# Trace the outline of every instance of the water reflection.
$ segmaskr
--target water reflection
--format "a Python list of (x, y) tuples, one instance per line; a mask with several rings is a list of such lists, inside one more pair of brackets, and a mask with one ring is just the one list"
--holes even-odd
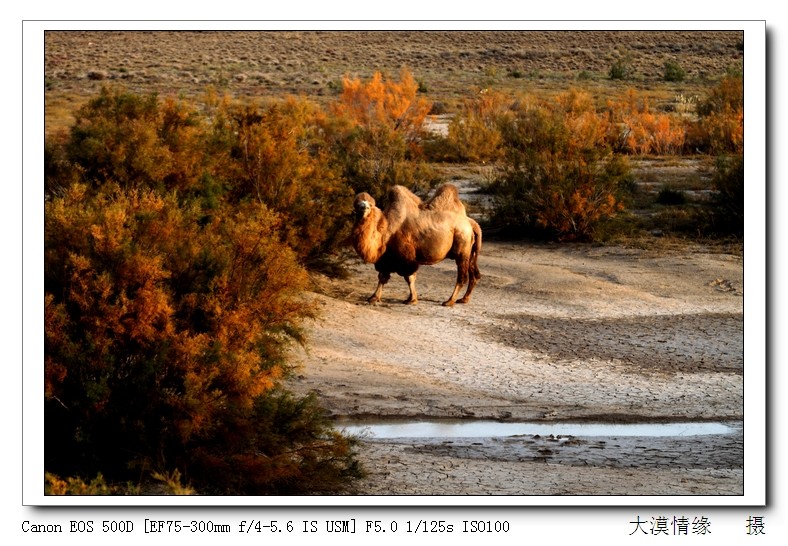
[(460, 438), (483, 437), (502, 437), (522, 435), (537, 435), (546, 436), (553, 435), (590, 437), (597, 436), (686, 436), (730, 434), (736, 431), (734, 427), (722, 423), (706, 422), (662, 423), (615, 424), (595, 423), (520, 423), (489, 421), (410, 421), (404, 422), (364, 423), (340, 422), (337, 427), (349, 434), (370, 436), (379, 439), (402, 438)]

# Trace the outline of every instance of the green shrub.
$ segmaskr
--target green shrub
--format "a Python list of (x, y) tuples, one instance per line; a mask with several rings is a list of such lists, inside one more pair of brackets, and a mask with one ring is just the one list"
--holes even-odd
[(668, 82), (680, 82), (685, 80), (686, 74), (685, 70), (675, 61), (665, 61), (664, 66), (663, 79)]
[(614, 61), (609, 70), (608, 75), (611, 80), (625, 80), (630, 78), (632, 74), (631, 62), (628, 57), (622, 57)]
[(98, 185), (112, 181), (126, 187), (156, 187), (174, 189), (188, 189), (198, 180), (200, 172), (200, 146), (191, 139), (199, 135), (194, 126), (197, 122), (196, 113), (171, 100), (162, 108), (156, 95), (141, 96), (121, 90), (104, 87), (98, 96), (77, 112), (66, 149), (69, 160), (84, 170), (84, 179)]
[(659, 232), (665, 233), (680, 234), (687, 236), (703, 236), (707, 234), (707, 227), (709, 223), (709, 218), (708, 211), (700, 207), (688, 205), (674, 205), (676, 206), (666, 207), (657, 211), (650, 220), (650, 228)]

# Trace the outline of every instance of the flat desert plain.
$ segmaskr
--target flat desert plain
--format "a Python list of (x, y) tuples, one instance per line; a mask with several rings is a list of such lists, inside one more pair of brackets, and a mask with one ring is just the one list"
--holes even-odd
[(365, 433), (359, 451), (369, 475), (352, 493), (364, 495), (743, 495), (743, 266), (741, 257), (695, 246), (655, 251), (619, 246), (600, 247), (492, 242), (484, 244), (479, 265), (483, 276), (470, 303), (449, 308), (440, 305), (452, 290), (456, 273), (451, 260), (418, 272), (419, 304), (406, 306), (407, 285), (397, 276), (385, 288), (381, 305), (366, 303), (377, 281), (373, 266), (357, 262), (346, 280), (322, 280), (317, 294), (324, 318), (312, 324), (308, 347), (295, 357), (300, 367), (292, 386), (299, 392), (316, 392), (332, 415), (362, 426), (406, 419), (414, 422), (442, 420), (550, 423), (723, 423), (731, 428), (727, 434), (650, 436), (532, 434), (480, 437), (379, 438)]

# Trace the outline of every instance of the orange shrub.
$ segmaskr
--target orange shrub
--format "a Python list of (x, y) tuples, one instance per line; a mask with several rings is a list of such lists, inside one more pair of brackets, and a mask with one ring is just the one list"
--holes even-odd
[[(155, 96), (143, 97), (130, 93), (105, 88), (100, 95), (81, 110), (66, 144), (48, 143), (46, 185), (50, 193), (59, 191), (71, 182), (81, 180), (93, 188), (109, 183), (116, 183), (125, 188), (152, 188), (163, 191), (178, 190), (183, 197), (199, 197), (209, 209), (224, 199), (234, 202), (252, 199), (281, 214), (283, 237), (304, 261), (312, 265), (329, 261), (347, 231), (347, 212), (354, 193), (342, 177), (332, 144), (326, 137), (327, 115), (316, 105), (304, 99), (282, 99), (263, 106), (209, 97), (202, 115), (196, 107), (171, 99), (161, 101)], [(68, 163), (72, 166), (71, 172), (63, 166)]]
[(500, 124), (509, 111), (512, 99), (505, 94), (492, 90), (485, 89), (472, 97), (464, 99), (459, 111), (452, 119), (448, 127), (447, 144), (453, 155), (452, 160), (476, 162), (487, 161), (495, 161), (501, 157), (502, 150), (501, 146), (502, 142)]
[(356, 192), (364, 190), (379, 197), (384, 195), (391, 184), (401, 184), (413, 187), (419, 184), (418, 175), (424, 169), (421, 164), (423, 125), (432, 103), (418, 95), (418, 84), (410, 73), (403, 69), (397, 82), (376, 72), (370, 81), (365, 83), (358, 79), (344, 78), (341, 96), (330, 106), (331, 118), (326, 127), (329, 139), (333, 144), (333, 151), (342, 169), (343, 175)]
[(424, 121), (432, 104), (425, 99), (417, 96), (418, 84), (409, 71), (402, 69), (398, 82), (384, 76), (379, 72), (375, 72), (371, 80), (365, 84), (359, 79), (344, 78), (342, 91), (338, 103), (334, 106), (338, 113), (347, 115), (359, 126), (372, 130), (385, 128), (402, 134), (407, 141), (414, 141), (421, 134)]
[(536, 214), (537, 221), (540, 226), (556, 231), (560, 240), (570, 240), (592, 238), (596, 223), (604, 218), (612, 217), (623, 208), (623, 204), (617, 201), (614, 195), (606, 185), (588, 181), (565, 188), (560, 186), (540, 199), (540, 206)]
[(223, 120), (222, 126), (215, 126), (213, 130), (227, 142), (229, 154), (223, 172), (217, 172), (215, 176), (225, 178), (231, 199), (236, 201), (250, 198), (278, 212), (282, 218), (281, 228), (287, 241), (303, 260), (311, 264), (324, 259), (340, 244), (347, 227), (347, 215), (354, 193), (342, 177), (329, 143), (323, 135), (327, 122), (325, 113), (316, 105), (304, 99), (289, 98), (262, 106), (247, 104), (224, 104), (218, 118)]
[[(236, 493), (262, 493), (311, 488), (310, 471), (336, 477), (352, 466), (345, 441), (333, 435), (312, 400), (293, 408), (279, 388), (286, 371), (285, 355), (291, 342), (301, 340), (300, 323), (314, 314), (314, 307), (303, 295), (308, 279), (294, 252), (280, 240), (280, 217), (257, 202), (221, 206), (208, 217), (198, 200), (179, 201), (175, 193), (161, 193), (148, 189), (124, 189), (107, 183), (93, 193), (83, 185), (72, 185), (62, 197), (53, 198), (45, 204), (45, 458), (48, 470), (60, 475), (94, 476), (99, 472), (114, 480), (140, 476), (140, 472), (180, 470), (185, 478), (204, 491), (228, 492), (227, 482), (237, 483)], [(309, 431), (296, 438), (282, 434), (280, 427), (291, 426), (290, 418)], [(268, 479), (256, 478), (253, 486), (243, 486), (248, 471), (266, 467)], [(310, 463), (288, 457), (294, 448), (315, 454)], [(209, 461), (232, 461), (224, 475), (212, 470)], [(304, 477), (300, 485), (287, 482), (293, 474)]]
[(695, 129), (696, 147), (707, 150), (713, 154), (739, 154), (743, 152), (744, 139), (743, 81), (741, 77), (733, 75), (723, 79), (698, 106), (699, 118)]
[(687, 130), (686, 125), (680, 116), (661, 113), (652, 113), (646, 98), (642, 98), (633, 90), (629, 90), (623, 98), (608, 104), (610, 127), (608, 132), (609, 140), (616, 150), (639, 155), (670, 155), (682, 153), (687, 136)]
[(592, 240), (599, 222), (611, 217), (623, 208), (616, 195), (619, 185), (628, 175), (627, 165), (616, 156), (610, 154), (604, 146), (607, 129), (604, 121), (586, 107), (576, 108), (580, 95), (560, 97), (554, 102), (518, 109), (512, 118), (501, 126), (505, 153), (504, 173), (491, 187), (495, 202), (491, 222), (511, 234), (541, 232), (545, 235), (562, 240)]
[(609, 131), (609, 121), (597, 113), (593, 104), (593, 99), (589, 93), (574, 89), (558, 95), (555, 100), (549, 107), (554, 108), (563, 115), (565, 124), (569, 134), (568, 148), (578, 150), (588, 150), (597, 148), (606, 149), (606, 137)]
[(127, 187), (155, 187), (184, 190), (193, 190), (198, 184), (207, 159), (200, 140), (203, 135), (199, 117), (194, 108), (182, 102), (169, 99), (162, 104), (154, 94), (144, 97), (120, 90), (104, 87), (99, 95), (76, 113), (76, 123), (72, 128), (66, 148), (68, 159), (83, 170), (84, 178), (92, 184), (115, 182)]

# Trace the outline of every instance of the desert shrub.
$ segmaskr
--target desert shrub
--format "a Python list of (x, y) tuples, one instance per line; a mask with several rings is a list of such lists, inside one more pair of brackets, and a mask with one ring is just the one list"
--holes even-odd
[(58, 134), (47, 138), (44, 144), (44, 192), (47, 199), (61, 194), (73, 183), (80, 180), (81, 177), (79, 169), (70, 162), (65, 151), (65, 144), (68, 138), (63, 135)]
[(737, 73), (729, 73), (722, 78), (715, 87), (710, 90), (708, 94), (700, 100), (697, 108), (699, 116), (707, 116), (716, 112), (735, 111), (741, 109), (743, 105), (743, 79), (741, 74)]
[(490, 162), (500, 158), (502, 150), (502, 141), (500, 124), (506, 115), (512, 102), (511, 98), (502, 93), (489, 90), (484, 90), (472, 97), (464, 99), (457, 114), (453, 117), (449, 125), (446, 141), (447, 147), (451, 150), (450, 159), (456, 161), (479, 162), (483, 161)]
[(177, 495), (193, 495), (197, 493), (190, 486), (182, 484), (180, 473), (177, 469), (170, 473), (154, 472), (150, 475), (151, 481), (145, 484), (139, 484), (130, 482), (122, 483), (108, 483), (100, 472), (94, 478), (87, 480), (80, 477), (62, 477), (45, 471), (44, 489), (45, 495), (71, 495), (75, 496), (120, 495), (147, 495), (154, 494)]
[(667, 114), (659, 114), (645, 113), (633, 120), (627, 146), (635, 153), (663, 155), (677, 155), (682, 152), (685, 144), (686, 134), (684, 123), (680, 118)]
[(729, 156), (722, 156), (717, 159), (713, 181), (716, 192), (715, 201), (714, 222), (713, 229), (719, 233), (740, 236), (744, 235), (744, 159), (743, 154)]
[[(194, 455), (195, 464), (192, 469), (194, 477), (210, 483), (209, 492), (217, 494), (242, 494), (247, 495), (276, 494), (281, 495), (334, 493), (343, 489), (350, 481), (364, 475), (351, 450), (356, 442), (337, 432), (314, 395), (296, 397), (285, 390), (277, 389), (267, 395), (256, 399), (248, 418), (238, 427), (221, 431), (212, 444), (199, 447)], [(228, 453), (225, 447), (239, 442), (245, 448)]]
[(685, 70), (681, 66), (678, 62), (669, 60), (664, 63), (663, 77), (664, 81), (671, 82), (679, 82), (684, 81), (686, 74)]
[(703, 98), (698, 102), (697, 111), (699, 118), (693, 131), (693, 143), (694, 147), (703, 151), (707, 151), (715, 155), (738, 154), (743, 151), (744, 123), (743, 92), (743, 79), (740, 74), (730, 74), (725, 77)]
[(610, 131), (609, 121), (606, 117), (598, 115), (593, 103), (593, 99), (589, 93), (572, 88), (567, 91), (556, 96), (555, 103), (552, 107), (557, 109), (560, 116), (559, 121), (563, 123), (568, 131), (568, 143), (569, 149), (576, 150), (581, 150), (586, 153), (592, 150), (599, 150), (604, 154), (607, 147), (607, 137)]
[(98, 96), (90, 101), (76, 113), (76, 121), (72, 128), (66, 151), (69, 161), (83, 170), (85, 180), (97, 185), (110, 181), (129, 187), (154, 187), (170, 189), (189, 190), (195, 188), (205, 167), (204, 162), (207, 158), (202, 152), (200, 118), (196, 111), (188, 105), (171, 99), (161, 102), (155, 94), (142, 96), (119, 89), (104, 87)]
[(629, 79), (633, 76), (632, 61), (631, 57), (628, 53), (624, 53), (615, 60), (608, 71), (609, 78), (613, 80), (624, 80)]
[(639, 155), (674, 155), (682, 153), (686, 144), (687, 130), (684, 120), (678, 115), (652, 112), (647, 99), (641, 96), (633, 90), (628, 90), (624, 96), (616, 100), (609, 101), (607, 106), (609, 121), (608, 142), (617, 151)]
[(125, 484), (121, 485), (107, 484), (101, 472), (93, 478), (87, 481), (83, 478), (75, 477), (62, 478), (46, 471), (44, 489), (45, 495), (123, 495), (140, 494), (140, 488), (133, 484)]
[(626, 79), (628, 73), (628, 69), (626, 65), (619, 59), (614, 62), (609, 70), (608, 75), (610, 79), (617, 80), (621, 80)]
[(247, 103), (225, 104), (215, 118), (212, 139), (225, 143), (227, 158), (224, 162), (224, 169), (215, 176), (221, 176), (228, 188), (229, 198), (235, 202), (251, 199), (277, 212), (282, 219), (281, 226), (284, 238), (306, 263), (313, 265), (326, 261), (344, 239), (348, 227), (347, 214), (351, 207), (353, 192), (342, 176), (339, 166), (328, 143), (322, 135), (326, 123), (325, 114), (318, 106), (304, 99), (289, 98), (264, 105), (256, 105)]
[(708, 235), (709, 215), (707, 209), (689, 204), (678, 204), (673, 206), (663, 207), (656, 211), (648, 221), (647, 229), (661, 233), (668, 233), (693, 237), (700, 237)]
[(618, 185), (629, 176), (626, 161), (609, 153), (603, 144), (605, 131), (598, 123), (598, 118), (592, 116), (584, 96), (577, 94), (569, 94), (558, 98), (555, 103), (520, 109), (502, 127), (505, 154), (503, 175), (490, 186), (495, 202), (491, 223), (509, 234), (539, 234), (561, 240), (593, 240), (598, 223), (615, 215), (623, 207), (616, 196)]
[(377, 197), (383, 195), (389, 186), (407, 179), (413, 175), (411, 171), (422, 158), (423, 123), (431, 107), (430, 101), (418, 95), (419, 85), (409, 71), (402, 69), (398, 81), (384, 76), (379, 71), (366, 83), (358, 79), (344, 78), (341, 94), (330, 108), (333, 119), (329, 120), (326, 130), (344, 177), (356, 191), (366, 191)]
[(182, 197), (200, 196), (209, 209), (223, 199), (236, 203), (253, 199), (280, 214), (282, 236), (306, 264), (323, 267), (336, 260), (335, 253), (348, 231), (347, 215), (353, 194), (342, 175), (335, 151), (325, 137), (326, 115), (318, 106), (304, 99), (283, 99), (263, 105), (208, 96), (201, 108), (171, 99), (160, 100), (154, 95), (144, 97), (123, 91), (104, 88), (100, 95), (80, 110), (67, 142), (59, 147), (55, 142), (47, 147), (47, 189), (52, 192), (75, 179), (84, 181), (94, 188), (110, 182), (126, 188), (153, 188), (159, 191), (177, 190)]
[(442, 115), (448, 113), (449, 109), (446, 103), (439, 101), (433, 101), (431, 105), (428, 115), (433, 116)]
[(301, 321), (314, 315), (314, 306), (303, 296), (308, 278), (294, 251), (281, 241), (279, 215), (254, 201), (230, 205), (226, 203), (207, 214), (199, 198), (184, 200), (175, 193), (106, 183), (92, 192), (83, 184), (72, 184), (62, 196), (54, 197), (45, 204), (44, 277), (45, 464), (55, 475), (89, 477), (101, 473), (113, 483), (177, 471), (198, 490), (243, 493), (289, 492), (301, 488), (339, 486), (338, 478), (353, 475), (354, 467), (347, 440), (331, 432), (313, 401), (294, 401), (281, 393), (281, 379), (287, 375), (286, 353), (291, 344), (302, 340)]

